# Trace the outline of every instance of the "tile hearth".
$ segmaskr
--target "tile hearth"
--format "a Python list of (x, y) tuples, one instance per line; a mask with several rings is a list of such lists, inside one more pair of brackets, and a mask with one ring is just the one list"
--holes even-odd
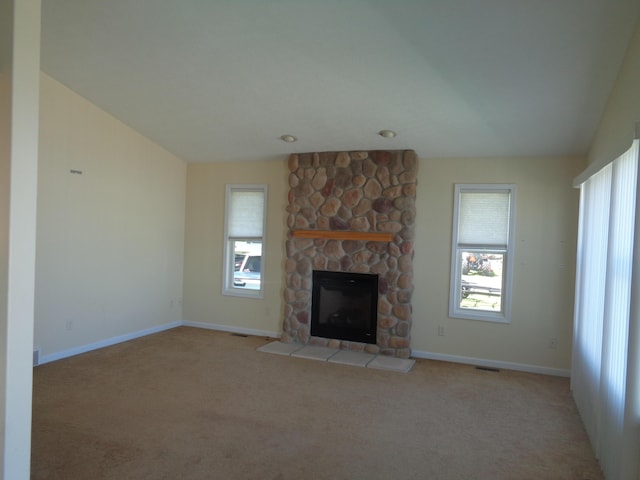
[(308, 359), (323, 361), (340, 364), (407, 373), (416, 361), (412, 359), (404, 359), (383, 355), (376, 355), (364, 352), (357, 352), (314, 345), (304, 345), (274, 341), (256, 349), (262, 352)]

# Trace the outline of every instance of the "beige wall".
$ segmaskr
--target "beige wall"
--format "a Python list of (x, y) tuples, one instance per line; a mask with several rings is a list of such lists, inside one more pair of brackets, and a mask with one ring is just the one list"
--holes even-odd
[(603, 165), (611, 161), (628, 149), (635, 134), (636, 125), (640, 120), (640, 21), (636, 26), (635, 32), (630, 44), (617, 80), (611, 93), (598, 129), (591, 146), (588, 157), (589, 164)]
[[(41, 348), (43, 357), (115, 337), (164, 325), (181, 319), (186, 183), (186, 163), (155, 144), (43, 73), (41, 79), (40, 141), (37, 242), (35, 345)], [(73, 174), (69, 170), (80, 170), (82, 174)]]
[[(575, 252), (578, 192), (571, 187), (571, 180), (584, 166), (584, 160), (575, 158), (420, 160), (418, 181), (415, 258), (415, 285), (412, 339), (412, 349), (444, 356), (470, 357), (535, 366), (566, 371), (570, 367)], [(282, 294), (287, 168), (284, 159), (278, 162), (229, 164), (188, 165), (188, 185), (184, 305), (184, 320), (260, 331), (281, 331)], [(513, 321), (508, 325), (448, 318), (449, 274), (454, 182), (481, 183), (517, 183), (516, 239), (514, 281)], [(269, 195), (266, 298), (261, 300), (221, 296), (224, 187), (226, 183), (269, 183)], [(437, 336), (438, 325), (445, 326), (445, 336)], [(557, 348), (549, 348), (551, 339), (557, 339)]]
[[(188, 321), (267, 333), (280, 333), (283, 314), (283, 280), (285, 212), (288, 188), (286, 188), (287, 172), (286, 159), (280, 161), (200, 164), (190, 164), (188, 168), (187, 193), (187, 211), (185, 247), (184, 319)], [(265, 294), (263, 299), (242, 298), (222, 295), (222, 281), (225, 185), (232, 183), (268, 184), (267, 226), (264, 265)]]
[[(578, 192), (571, 187), (571, 180), (585, 165), (580, 158), (517, 158), (513, 159), (446, 159), (424, 160), (420, 166), (417, 206), (415, 260), (414, 323), (412, 333), (412, 349), (447, 356), (468, 357), (564, 370), (570, 368), (572, 329), (576, 234), (578, 210)], [(515, 257), (513, 287), (512, 322), (505, 324), (448, 318), (449, 278), (454, 183), (513, 183), (517, 185), (516, 202)], [(438, 325), (444, 327), (445, 336), (438, 336)], [(551, 339), (557, 339), (557, 348), (549, 348)]]

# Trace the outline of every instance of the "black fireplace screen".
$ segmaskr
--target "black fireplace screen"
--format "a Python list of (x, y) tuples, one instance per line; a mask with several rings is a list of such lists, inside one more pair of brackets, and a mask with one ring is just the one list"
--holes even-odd
[(378, 275), (370, 274), (321, 271), (313, 271), (311, 330), (311, 335), (320, 337), (376, 344), (378, 291)]

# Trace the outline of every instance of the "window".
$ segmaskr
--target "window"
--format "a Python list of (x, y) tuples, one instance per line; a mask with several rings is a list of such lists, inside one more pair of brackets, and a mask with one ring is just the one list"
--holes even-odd
[(264, 287), (263, 268), (264, 264), (263, 249), (265, 238), (267, 185), (227, 185), (225, 203), (225, 252), (223, 290), (223, 294), (249, 297), (262, 298)]
[(499, 184), (455, 184), (450, 304), (449, 315), (453, 317), (501, 322), (510, 322), (510, 302), (513, 231), (514, 225), (515, 185)]

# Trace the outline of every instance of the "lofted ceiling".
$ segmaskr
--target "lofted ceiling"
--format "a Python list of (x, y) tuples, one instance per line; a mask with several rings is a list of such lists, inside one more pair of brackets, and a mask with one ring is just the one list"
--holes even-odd
[[(293, 152), (368, 149), (414, 149), (422, 157), (543, 156), (586, 154), (640, 14), (639, 0), (122, 0), (43, 0), (41, 70), (188, 162), (232, 161), (280, 158)], [(388, 140), (376, 134), (383, 128), (399, 133)], [(297, 143), (286, 143), (279, 139), (282, 134), (296, 135)]]

